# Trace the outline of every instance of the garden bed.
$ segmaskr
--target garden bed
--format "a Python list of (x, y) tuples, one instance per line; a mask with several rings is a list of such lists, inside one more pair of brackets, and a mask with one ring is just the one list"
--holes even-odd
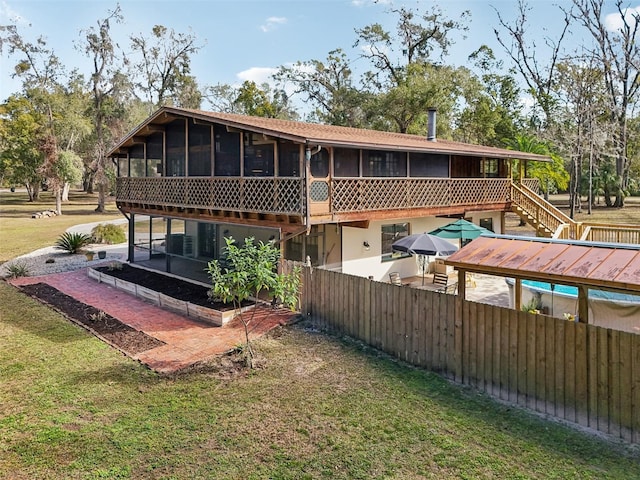
[[(217, 326), (222, 326), (231, 320), (236, 314), (232, 304), (211, 301), (208, 295), (209, 289), (208, 287), (157, 272), (125, 264), (117, 264), (108, 266), (89, 268), (88, 273), (89, 277), (135, 296), (146, 301), (188, 317), (198, 319)], [(252, 303), (243, 304), (243, 310), (250, 308), (254, 305)]]

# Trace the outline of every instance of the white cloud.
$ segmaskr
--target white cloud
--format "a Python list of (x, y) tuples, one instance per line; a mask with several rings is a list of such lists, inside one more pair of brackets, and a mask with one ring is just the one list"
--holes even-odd
[(266, 83), (271, 83), (271, 75), (277, 72), (278, 68), (268, 67), (252, 67), (248, 69), (240, 72), (236, 75), (238, 79), (242, 82), (247, 81), (252, 81), (259, 85)]
[(274, 16), (266, 18), (266, 23), (260, 26), (260, 29), (265, 33), (273, 30), (279, 26), (287, 23), (287, 17), (272, 17)]
[(0, 23), (7, 23), (19, 25), (30, 25), (30, 22), (26, 19), (17, 11), (12, 8), (5, 0), (0, 3)]
[(604, 24), (607, 30), (612, 31), (619, 31), (623, 26), (623, 17), (629, 25), (633, 27), (640, 15), (640, 6), (633, 8), (627, 8), (622, 10), (623, 16), (618, 12), (606, 15), (604, 20)]

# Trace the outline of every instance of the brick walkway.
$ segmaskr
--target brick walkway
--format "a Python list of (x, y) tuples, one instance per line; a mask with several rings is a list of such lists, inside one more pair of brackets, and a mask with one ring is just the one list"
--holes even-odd
[[(132, 356), (155, 371), (163, 373), (171, 373), (207, 359), (227, 352), (243, 341), (244, 331), (242, 323), (237, 319), (221, 327), (212, 326), (159, 308), (105, 284), (96, 282), (88, 277), (85, 269), (43, 276), (23, 277), (9, 281), (16, 286), (37, 283), (46, 283), (84, 303), (103, 311), (130, 326), (166, 343), (165, 345)], [(267, 306), (261, 306), (253, 323), (257, 327), (251, 334), (251, 338), (257, 338), (277, 326), (285, 324), (292, 319), (294, 314), (287, 310), (281, 309), (275, 310)]]

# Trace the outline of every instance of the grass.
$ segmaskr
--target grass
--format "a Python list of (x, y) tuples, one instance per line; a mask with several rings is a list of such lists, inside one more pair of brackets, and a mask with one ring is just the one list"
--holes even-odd
[[(255, 343), (266, 367), (250, 374), (230, 377), (215, 361), (197, 371), (171, 377), (158, 376), (112, 349), (35, 300), (26, 297), (5, 282), (0, 284), (0, 478), (165, 479), (193, 478), (304, 479), (532, 478), (618, 479), (640, 478), (640, 458), (637, 451), (590, 436), (495, 402), (479, 393), (452, 385), (436, 375), (400, 364), (359, 345), (291, 326)], [(78, 194), (62, 218), (32, 220), (27, 213), (51, 207), (49, 204), (21, 206), (19, 199), (3, 192), (0, 210), (1, 260), (50, 244), (71, 224), (100, 221), (109, 217), (92, 213), (96, 199)]]
[(450, 384), (433, 374), (405, 366), (352, 343), (291, 326), (256, 344), (267, 367), (242, 377), (224, 378), (214, 362), (206, 369), (171, 377), (160, 377), (125, 357), (40, 304), (0, 282), (0, 375), (4, 382), (0, 394), (0, 477), (61, 479), (66, 478), (244, 478), (249, 479), (350, 478), (560, 478), (640, 478), (640, 461), (622, 448), (496, 403), (484, 396)]
[(90, 195), (79, 191), (71, 191), (70, 196), (70, 201), (63, 204), (62, 211), (63, 215), (55, 217), (36, 219), (31, 218), (32, 213), (55, 208), (55, 200), (50, 192), (42, 192), (40, 201), (34, 202), (29, 202), (26, 192), (15, 192), (1, 191), (0, 196), (0, 264), (19, 255), (41, 248), (53, 245), (58, 237), (68, 228), (74, 225), (85, 223), (99, 222), (123, 217), (118, 211), (113, 200), (106, 205), (107, 213), (99, 214), (94, 211), (97, 205), (97, 194)]

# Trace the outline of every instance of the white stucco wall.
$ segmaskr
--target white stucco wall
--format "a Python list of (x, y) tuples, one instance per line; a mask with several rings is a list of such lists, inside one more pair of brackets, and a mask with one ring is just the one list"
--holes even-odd
[[(379, 221), (372, 221), (367, 229), (348, 227), (343, 227), (342, 232), (343, 261), (342, 266), (343, 273), (367, 277), (371, 276), (376, 281), (388, 281), (388, 273), (393, 272), (399, 272), (401, 277), (410, 277), (418, 274), (418, 269), (414, 257), (405, 258), (382, 262), (382, 225), (407, 222), (410, 224), (410, 230), (411, 234), (427, 232), (451, 222), (452, 219), (431, 217), (408, 218)], [(365, 241), (370, 245), (369, 250), (363, 246)], [(455, 239), (451, 242), (455, 244)]]
[[(413, 218), (390, 219), (382, 221), (371, 221), (368, 229), (348, 227), (342, 227), (342, 272), (344, 273), (366, 277), (371, 277), (378, 281), (388, 281), (390, 272), (398, 272), (402, 278), (418, 275), (418, 268), (414, 257), (405, 258), (382, 262), (382, 238), (381, 231), (382, 225), (407, 222), (410, 224), (410, 233), (412, 234), (432, 231), (436, 228), (452, 223), (456, 219), (435, 217), (417, 217)], [(500, 233), (501, 219), (501, 212), (475, 212), (466, 216), (467, 219), (471, 218), (474, 223), (479, 224), (480, 218), (492, 218), (495, 233)], [(365, 240), (370, 245), (369, 250), (363, 246)], [(459, 247), (457, 240), (451, 239), (450, 242)]]

